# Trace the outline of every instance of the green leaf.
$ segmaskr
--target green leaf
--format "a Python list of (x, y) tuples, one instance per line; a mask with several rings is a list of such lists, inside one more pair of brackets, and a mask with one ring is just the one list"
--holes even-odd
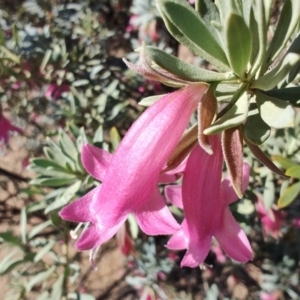
[(269, 210), (274, 202), (275, 198), (275, 187), (273, 179), (273, 173), (269, 171), (268, 172), (264, 186), (263, 195), (263, 199), (264, 207), (267, 209), (265, 210)]
[(150, 96), (142, 99), (138, 104), (142, 106), (148, 107), (152, 105), (154, 103), (161, 98), (167, 94), (164, 94), (160, 95)]
[(268, 22), (265, 17), (265, 2), (261, 0), (253, 1), (253, 6), (251, 10), (250, 17), (250, 34), (251, 32), (253, 46), (252, 47), (251, 61), (253, 65), (250, 72), (250, 75), (255, 75), (258, 69), (260, 68), (263, 61), (266, 53), (267, 39), (267, 26)]
[(246, 24), (248, 27), (249, 29), (250, 23), (250, 16), (252, 8), (252, 1), (241, 1), (242, 7), (242, 15), (244, 19)]
[(28, 239), (30, 239), (37, 235), (38, 234), (46, 228), (51, 225), (51, 220), (48, 220), (48, 221), (41, 223), (35, 226), (29, 231), (28, 235)]
[(116, 127), (112, 127), (109, 133), (110, 135), (111, 142), (113, 149), (114, 152), (117, 148), (121, 140), (121, 138), (118, 131)]
[(87, 85), (91, 82), (87, 79), (80, 79), (75, 81), (71, 84), (75, 87), (79, 87), (80, 86)]
[(5, 35), (3, 30), (1, 28), (0, 30), (0, 45), (4, 46), (5, 48), (6, 42)]
[(203, 130), (204, 134), (209, 135), (219, 133), (229, 128), (235, 127), (236, 126), (240, 124), (246, 119), (248, 112), (248, 97), (246, 92), (242, 94), (242, 95), (229, 111), (228, 111), (220, 118), (210, 126), (207, 129)]
[(30, 181), (30, 184), (34, 185), (50, 187), (58, 187), (68, 185), (72, 183), (73, 183), (76, 178), (76, 176), (72, 177), (74, 178), (65, 178), (67, 179), (61, 178), (48, 178), (50, 177), (44, 178), (37, 178)]
[(256, 94), (256, 102), (258, 106), (260, 114), (263, 120), (270, 126), (278, 129), (282, 128), (291, 127), (294, 125), (295, 112), (292, 106), (288, 102), (275, 98), (266, 95), (257, 91)]
[(67, 172), (67, 170), (62, 167), (57, 163), (53, 161), (47, 159), (41, 158), (31, 158), (30, 160), (31, 164), (32, 164), (40, 168), (44, 168), (46, 169), (50, 167), (51, 168), (58, 170), (58, 171)]
[(63, 288), (64, 278), (64, 273), (60, 274), (58, 278), (53, 285), (51, 296), (50, 300), (57, 300), (62, 299)]
[(158, 0), (157, 3), (158, 8), (164, 20), (165, 24), (169, 31), (179, 42), (204, 59), (208, 61), (220, 70), (230, 71), (226, 56), (221, 46), (208, 28), (203, 20), (191, 6), (184, 0)]
[(240, 214), (244, 215), (248, 215), (252, 214), (255, 210), (255, 208), (251, 200), (247, 199), (244, 199), (241, 203), (240, 200), (237, 206), (237, 212)]
[(288, 169), (296, 164), (295, 162), (285, 157), (277, 155), (273, 156), (272, 155), (272, 160), (280, 164), (282, 168), (287, 169)]
[(293, 165), (293, 166), (287, 169), (285, 173), (286, 175), (291, 177), (294, 178), (300, 179), (300, 166), (298, 165)]
[(219, 12), (215, 4), (215, 3), (210, 0), (198, 0), (198, 11), (201, 17), (205, 23), (207, 27), (214, 31), (213, 27), (211, 25), (211, 21), (215, 21), (219, 23), (220, 23), (220, 17)]
[(59, 143), (64, 154), (66, 155), (76, 162), (78, 153), (77, 149), (74, 143), (66, 132), (64, 132), (60, 127), (59, 132)]
[(34, 262), (36, 263), (40, 261), (45, 255), (49, 253), (49, 251), (55, 246), (57, 242), (54, 240), (50, 240), (48, 243), (37, 252), (34, 258)]
[(13, 23), (12, 30), (12, 35), (14, 42), (15, 40), (16, 45), (18, 45), (19, 47), (23, 46), (21, 44), (21, 40), (19, 35), (19, 31), (17, 26), (16, 23)]
[[(1, 261), (0, 266), (0, 275), (4, 275), (10, 273), (16, 267), (21, 264), (23, 264), (34, 261), (33, 260), (33, 253), (27, 253), (21, 260), (19, 257), (20, 252), (18, 251), (19, 250), (8, 253)], [(17, 258), (13, 258), (16, 256), (17, 256)]]
[(43, 59), (40, 66), (40, 70), (43, 74), (45, 72), (45, 68), (48, 63), (50, 59), (52, 54), (52, 50), (51, 49), (47, 49), (46, 51)]
[(125, 102), (121, 102), (115, 105), (111, 111), (111, 112), (109, 116), (106, 120), (108, 121), (112, 120), (116, 117), (117, 117), (120, 112), (127, 106), (131, 103), (128, 101), (123, 101)]
[(283, 80), (295, 65), (299, 62), (300, 58), (299, 54), (292, 53), (288, 53), (279, 63), (275, 68), (264, 75), (260, 77), (252, 83), (251, 88), (254, 89), (259, 89), (264, 90), (264, 91), (273, 89), (279, 82)]
[(280, 53), (284, 48), (295, 28), (300, 19), (300, 13), (299, 15), (300, 7), (300, 0), (285, 0), (275, 32), (272, 40), (267, 51), (266, 58), (266, 66), (268, 67), (270, 62), (274, 61), (275, 59)]
[(11, 244), (15, 246), (19, 246), (20, 248), (21, 244), (20, 239), (18, 237), (14, 236), (14, 234), (12, 232), (8, 231), (6, 232), (1, 232), (0, 234), (0, 238), (4, 240), (4, 242)]
[(26, 290), (27, 292), (31, 291), (34, 286), (39, 283), (46, 280), (52, 275), (53, 275), (54, 271), (55, 271), (56, 267), (57, 266), (53, 265), (47, 271), (41, 272), (39, 273), (35, 276), (28, 282), (26, 286)]
[(73, 199), (80, 188), (82, 184), (83, 183), (79, 180), (67, 188), (65, 190), (62, 194), (58, 194), (57, 197), (54, 202), (53, 202), (49, 205), (46, 207), (45, 212), (47, 214), (49, 212), (59, 208), (67, 204)]
[(294, 184), (287, 188), (279, 199), (278, 202), (278, 206), (279, 208), (283, 208), (286, 207), (292, 203), (300, 192), (300, 182), (298, 182)]
[[(298, 74), (300, 70), (300, 60), (291, 70), (288, 75), (285, 79), (285, 81), (281, 83), (281, 87), (285, 86), (294, 80), (295, 78)], [(300, 54), (300, 33), (298, 33), (297, 37), (294, 39), (289, 48), (287, 52), (288, 53), (293, 53)]]
[(240, 6), (238, 8), (236, 5), (235, 0), (226, 0), (228, 1), (220, 0), (215, 0), (215, 2), (217, 6), (220, 13), (221, 21), (222, 24), (224, 24), (226, 19), (228, 15), (234, 11), (236, 12), (239, 10)]
[(258, 111), (250, 115), (251, 114), (249, 114), (246, 121), (244, 125), (244, 133), (246, 137), (250, 142), (254, 144), (259, 145), (266, 141), (269, 137), (271, 132), (270, 128), (263, 120), (260, 115)]
[(27, 226), (27, 216), (26, 207), (24, 207), (21, 209), (20, 224), (21, 236), (21, 240), (23, 244), (26, 244), (27, 240), (27, 236), (26, 232)]
[(289, 87), (291, 88), (275, 89), (263, 92), (263, 94), (265, 94), (271, 97), (273, 97), (282, 100), (287, 101), (296, 107), (300, 107), (300, 87)]
[(235, 75), (231, 72), (225, 73), (219, 73), (207, 70), (184, 62), (176, 57), (165, 52), (164, 51), (154, 47), (146, 47), (146, 55), (158, 65), (164, 69), (184, 80), (195, 82), (204, 81), (202, 82), (206, 82), (223, 81), (235, 79)]
[(252, 38), (249, 29), (246, 24), (244, 19), (239, 15), (234, 13), (230, 13), (226, 19), (224, 26), (224, 35), (225, 47), (228, 59), (232, 68), (235, 73), (241, 77), (244, 77), (245, 75), (246, 68), (251, 56), (252, 46)]
[[(51, 144), (51, 148), (47, 147), (44, 147), (43, 150), (45, 154), (45, 155), (48, 159), (53, 161), (67, 169), (70, 170), (70, 169), (75, 171), (76, 170), (76, 166), (75, 162), (65, 155), (59, 147), (59, 146), (56, 145), (57, 148), (55, 149), (52, 148), (52, 146)], [(49, 143), (50, 140), (51, 139), (47, 139)]]

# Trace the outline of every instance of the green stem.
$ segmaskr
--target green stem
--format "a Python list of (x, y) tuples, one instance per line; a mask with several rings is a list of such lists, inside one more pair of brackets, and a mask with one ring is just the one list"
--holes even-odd
[(240, 97), (243, 92), (245, 91), (247, 86), (248, 86), (248, 82), (243, 82), (233, 96), (231, 100), (225, 108), (220, 111), (217, 115), (216, 121), (217, 120), (220, 118), (233, 107)]

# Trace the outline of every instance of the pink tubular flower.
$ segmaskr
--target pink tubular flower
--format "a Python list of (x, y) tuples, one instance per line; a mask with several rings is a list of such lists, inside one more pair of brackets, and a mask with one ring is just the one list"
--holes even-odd
[(138, 224), (145, 233), (150, 235), (171, 234), (178, 230), (179, 226), (168, 209), (159, 191), (157, 184), (159, 180), (159, 175), (167, 160), (182, 135), (191, 116), (208, 87), (203, 84), (191, 84), (185, 88), (164, 96), (144, 112), (132, 126), (113, 155), (90, 145), (84, 145), (82, 153), (82, 161), (87, 171), (95, 178), (102, 181), (102, 185), (97, 187), (81, 198), (62, 209), (60, 214), (63, 219), (78, 222), (91, 222), (90, 226), (82, 233), (76, 244), (78, 250), (94, 249), (112, 237), (119, 229), (125, 221), (130, 213), (134, 214)]
[(60, 97), (62, 93), (67, 92), (70, 90), (69, 86), (65, 84), (61, 85), (59, 85), (52, 83), (53, 84), (49, 84), (49, 85), (46, 90), (45, 89), (44, 95), (46, 98), (51, 99), (55, 101)]
[[(227, 254), (234, 259), (241, 262), (246, 262), (252, 258), (252, 251), (248, 240), (245, 234), (234, 219), (229, 209), (228, 205), (236, 200), (236, 195), (228, 178), (221, 182), (223, 159), (220, 140), (219, 136), (212, 136), (211, 140), (214, 151), (212, 155), (207, 154), (199, 145), (196, 145), (190, 154), (183, 177), (182, 189), (169, 187), (166, 191), (167, 196), (171, 202), (180, 203), (179, 199), (182, 198), (185, 217), (180, 230), (173, 235), (167, 244), (167, 247), (174, 250), (188, 249), (181, 263), (182, 266), (196, 267), (203, 262), (207, 255), (211, 246), (213, 235)], [(244, 164), (244, 181), (243, 188), (247, 188), (249, 175), (249, 166)]]
[(278, 239), (280, 237), (281, 233), (281, 229), (282, 217), (281, 212), (271, 207), (268, 211), (264, 205), (262, 195), (257, 193), (256, 193), (258, 200), (256, 204), (256, 208), (257, 212), (262, 224), (262, 228), (264, 237), (268, 236), (269, 235), (273, 237), (274, 239)]
[(21, 133), (24, 131), (22, 129), (11, 124), (11, 122), (2, 115), (0, 113), (0, 141), (2, 141), (6, 144), (8, 143), (9, 137), (9, 132), (11, 131), (15, 131)]

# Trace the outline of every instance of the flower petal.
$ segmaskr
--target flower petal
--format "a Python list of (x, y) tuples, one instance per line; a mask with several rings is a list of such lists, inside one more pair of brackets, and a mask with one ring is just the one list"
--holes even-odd
[(179, 230), (173, 234), (166, 245), (166, 246), (168, 249), (177, 250), (187, 249), (188, 248), (189, 240), (189, 235), (187, 230), (186, 223), (185, 219), (184, 219)]
[(100, 227), (99, 224), (95, 223), (91, 224), (87, 229), (83, 231), (81, 235), (77, 241), (75, 245), (77, 249), (81, 251), (93, 249), (99, 246), (114, 236), (121, 227), (125, 221), (126, 217), (116, 224), (109, 224), (112, 226), (105, 226)]
[(146, 202), (143, 206), (134, 211), (135, 218), (142, 231), (149, 235), (165, 235), (172, 234), (181, 227), (174, 218), (165, 203), (164, 200), (159, 191), (158, 188), (156, 188), (150, 200)]
[(92, 190), (82, 197), (64, 207), (59, 213), (60, 217), (66, 220), (74, 222), (86, 222), (91, 221), (92, 217), (92, 213), (90, 209), (90, 207), (94, 199), (96, 193), (101, 187), (100, 185)]
[(165, 189), (165, 195), (168, 202), (179, 208), (183, 209), (182, 196), (182, 186), (180, 185), (174, 185), (170, 186), (166, 186)]
[(187, 156), (178, 166), (173, 169), (169, 170), (170, 171), (166, 171), (164, 170), (169, 168), (168, 167), (163, 169), (162, 173), (160, 174), (158, 182), (161, 183), (165, 183), (165, 184), (174, 182), (178, 180), (182, 175), (185, 169), (187, 160)]
[(82, 149), (81, 159), (85, 169), (86, 169), (88, 173), (98, 180), (102, 181), (105, 175), (106, 170), (111, 160), (112, 156), (113, 155), (104, 150), (94, 146), (93, 145), (85, 144)]
[(230, 212), (229, 208), (225, 208), (224, 214), (223, 225), (216, 231), (214, 235), (217, 240), (222, 248), (227, 254), (229, 256), (235, 260), (241, 262), (246, 262), (252, 259), (252, 250), (249, 242), (247, 237), (244, 232), (240, 227)]
[(199, 266), (204, 261), (208, 254), (211, 246), (211, 242), (212, 238), (211, 236), (207, 236), (207, 237), (196, 243), (190, 243), (188, 249), (181, 262), (181, 267), (191, 267), (193, 268)]

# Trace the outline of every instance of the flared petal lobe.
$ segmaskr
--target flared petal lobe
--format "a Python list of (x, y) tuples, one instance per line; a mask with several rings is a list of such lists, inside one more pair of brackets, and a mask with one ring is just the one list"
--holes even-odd
[(94, 146), (93, 145), (85, 144), (82, 149), (81, 158), (84, 167), (89, 174), (98, 180), (102, 181), (104, 179), (106, 170), (108, 167), (112, 157), (112, 154), (104, 150)]
[(252, 259), (252, 251), (251, 246), (246, 235), (235, 220), (232, 214), (228, 208), (226, 208), (223, 217), (222, 224), (214, 234), (215, 237), (219, 243), (221, 247), (227, 254), (229, 256), (235, 260), (241, 262), (246, 262)]

